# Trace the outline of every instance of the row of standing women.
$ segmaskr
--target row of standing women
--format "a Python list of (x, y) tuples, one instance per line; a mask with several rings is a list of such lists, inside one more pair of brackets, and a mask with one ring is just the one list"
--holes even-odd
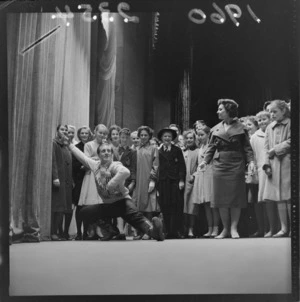
[[(202, 121), (195, 124), (195, 130), (188, 130), (181, 136), (176, 125), (172, 125), (159, 131), (154, 141), (152, 128), (141, 126), (137, 131), (130, 133), (129, 129), (113, 126), (108, 130), (105, 125), (100, 124), (95, 128), (93, 141), (89, 141), (91, 134), (88, 127), (83, 127), (78, 130), (77, 135), (80, 141), (76, 146), (89, 157), (98, 160), (97, 149), (106, 139), (113, 145), (114, 159), (120, 161), (130, 170), (130, 175), (125, 184), (129, 190), (131, 197), (139, 211), (150, 220), (154, 216), (163, 216), (166, 238), (194, 238), (195, 221), (204, 207), (208, 231), (202, 236), (220, 239), (229, 237), (239, 238), (238, 225), (242, 209), (246, 207), (251, 200), (254, 204), (257, 227), (254, 237), (283, 237), (288, 235), (289, 226), (287, 215), (290, 211), (290, 128), (289, 109), (284, 101), (273, 101), (270, 105), (270, 112), (260, 112), (255, 119), (248, 117), (244, 122), (238, 118), (238, 104), (232, 100), (222, 98), (218, 103), (218, 116), (221, 122), (211, 129)], [(57, 136), (53, 142), (52, 236), (52, 240), (68, 239), (68, 232), (72, 215), (72, 202), (76, 207), (75, 213), (77, 228), (76, 240), (103, 238), (100, 225), (91, 226), (84, 224), (82, 234), (82, 222), (79, 214), (82, 207), (103, 202), (97, 192), (94, 175), (70, 154), (61, 139), (68, 131), (72, 138), (74, 130), (61, 125), (57, 128)], [(149, 239), (148, 235), (136, 233), (120, 220), (114, 222), (116, 233), (115, 239), (125, 239), (125, 234), (132, 233), (135, 239)], [(277, 231), (276, 214), (278, 213), (281, 227)], [(251, 130), (251, 122), (260, 129)], [(222, 223), (222, 231), (220, 231), (220, 219)], [(65, 223), (62, 228), (63, 215)]]

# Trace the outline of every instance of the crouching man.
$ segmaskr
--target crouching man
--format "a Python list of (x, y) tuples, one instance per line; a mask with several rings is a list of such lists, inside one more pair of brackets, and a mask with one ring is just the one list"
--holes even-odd
[(125, 181), (130, 175), (129, 170), (117, 161), (113, 161), (113, 152), (112, 145), (105, 143), (99, 146), (97, 152), (99, 157), (99, 161), (96, 161), (88, 157), (65, 138), (65, 143), (74, 156), (84, 165), (90, 169), (94, 173), (98, 192), (103, 201), (103, 204), (97, 204), (84, 207), (80, 212), (81, 219), (88, 224), (92, 224), (99, 220), (110, 218), (121, 217), (128, 223), (141, 232), (147, 234), (158, 241), (164, 241), (163, 227), (162, 222), (158, 217), (153, 217), (151, 222), (144, 217), (137, 209), (131, 200), (128, 189), (124, 185)]

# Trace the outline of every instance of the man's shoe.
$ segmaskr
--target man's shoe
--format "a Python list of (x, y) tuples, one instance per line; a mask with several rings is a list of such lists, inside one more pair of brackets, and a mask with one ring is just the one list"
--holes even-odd
[(153, 227), (149, 230), (148, 235), (150, 235), (150, 236), (158, 241), (164, 241), (163, 226), (162, 221), (157, 217), (153, 217), (152, 220)]
[(133, 237), (133, 240), (141, 240), (144, 234), (139, 234), (141, 235), (137, 235)]
[(51, 240), (54, 241), (61, 241), (60, 237), (58, 235), (54, 234), (52, 235), (51, 236)]
[(112, 240), (126, 240), (126, 235), (124, 234), (120, 234), (122, 233), (118, 234), (114, 236), (113, 236)]

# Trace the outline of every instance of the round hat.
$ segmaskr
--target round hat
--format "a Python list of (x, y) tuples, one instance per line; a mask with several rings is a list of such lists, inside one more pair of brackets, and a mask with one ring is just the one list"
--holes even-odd
[(174, 141), (177, 136), (177, 132), (174, 130), (167, 127), (162, 129), (158, 132), (157, 136), (160, 141), (161, 141), (161, 139), (162, 135), (166, 132), (168, 132), (172, 134), (172, 141), (173, 139)]

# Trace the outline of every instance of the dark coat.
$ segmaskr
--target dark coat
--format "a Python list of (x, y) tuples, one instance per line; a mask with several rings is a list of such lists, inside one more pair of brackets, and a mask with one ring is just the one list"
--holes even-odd
[(182, 151), (180, 148), (172, 144), (171, 146), (171, 150), (169, 152), (165, 152), (164, 149), (163, 144), (159, 150), (159, 161), (160, 163), (158, 176), (159, 174), (159, 180), (171, 179), (174, 180), (181, 180), (185, 181), (186, 173), (186, 168), (184, 159)]
[(245, 176), (246, 164), (253, 160), (253, 152), (249, 141), (249, 137), (245, 127), (237, 118), (232, 121), (231, 127), (226, 132), (222, 121), (211, 129), (209, 145), (205, 154), (204, 160), (209, 164), (212, 160), (213, 182), (213, 188), (212, 207), (246, 207), (247, 204), (246, 199)]
[(72, 177), (72, 158), (71, 154), (67, 148), (60, 142), (56, 139), (53, 140), (52, 161), (52, 180), (59, 179), (60, 183), (60, 187), (55, 187), (52, 182), (52, 201), (51, 206), (52, 212), (72, 212), (72, 186), (73, 182)]
[[(85, 173), (86, 170), (83, 167), (82, 163), (79, 161), (78, 161), (76, 157), (72, 154), (72, 173), (74, 185), (74, 187), (72, 191), (72, 201), (74, 205), (78, 205), (78, 201), (79, 201), (82, 184)], [(78, 147), (77, 148), (83, 152), (84, 152), (84, 143), (80, 142), (74, 146)]]
[(180, 148), (172, 144), (170, 151), (166, 152), (163, 145), (159, 148), (159, 160), (158, 179), (159, 201), (165, 220), (166, 224), (166, 230), (168, 234), (176, 233), (176, 227), (175, 227), (168, 223), (168, 215), (178, 215), (183, 213), (183, 190), (179, 190), (179, 180), (185, 181), (186, 173), (186, 167), (182, 151)]
[(137, 161), (137, 152), (136, 150), (132, 150), (129, 146), (125, 148), (125, 149), (120, 146), (115, 150), (114, 155), (115, 160), (120, 161), (125, 167), (129, 169), (130, 173), (130, 176), (126, 179), (125, 184), (125, 186), (127, 186), (132, 182), (136, 183), (136, 179)]

